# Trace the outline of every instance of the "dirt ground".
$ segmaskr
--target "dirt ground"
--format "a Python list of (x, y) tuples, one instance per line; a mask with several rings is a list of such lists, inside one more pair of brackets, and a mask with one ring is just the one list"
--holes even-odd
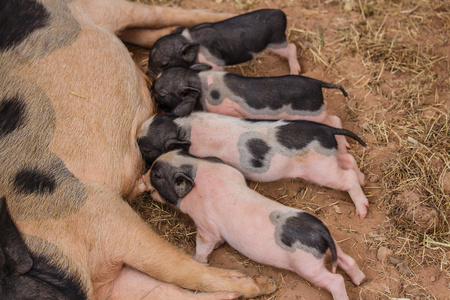
[[(450, 145), (449, 122), (450, 94), (450, 43), (450, 6), (448, 1), (426, 0), (353, 0), (284, 0), (180, 0), (176, 1), (153, 1), (158, 4), (236, 13), (241, 13), (261, 8), (279, 8), (286, 13), (288, 21), (288, 40), (296, 44), (303, 75), (342, 85), (350, 95), (347, 99), (337, 90), (323, 90), (329, 113), (340, 117), (344, 127), (358, 134), (370, 146), (367, 150), (352, 141), (351, 151), (366, 177), (364, 191), (370, 202), (369, 214), (362, 222), (355, 214), (355, 208), (347, 193), (318, 186), (299, 179), (264, 183), (249, 182), (249, 186), (264, 195), (286, 205), (303, 209), (321, 219), (327, 226), (344, 251), (355, 259), (367, 278), (360, 286), (353, 285), (348, 276), (344, 275), (349, 299), (450, 299), (450, 234), (448, 220), (450, 209)], [(258, 264), (241, 255), (225, 244), (211, 254), (210, 265), (239, 270), (247, 274), (262, 274), (272, 277), (278, 285), (277, 292), (258, 299), (333, 299), (328, 292), (315, 287), (294, 273)], [(191, 254), (195, 252), (195, 227), (192, 221), (169, 206), (156, 203), (145, 195), (135, 202), (134, 206), (155, 230), (172, 243)], [(228, 71), (250, 76), (275, 76), (288, 74), (287, 62), (274, 55), (266, 53), (248, 63), (228, 68)], [(148, 50), (129, 46), (136, 61), (145, 68)]]

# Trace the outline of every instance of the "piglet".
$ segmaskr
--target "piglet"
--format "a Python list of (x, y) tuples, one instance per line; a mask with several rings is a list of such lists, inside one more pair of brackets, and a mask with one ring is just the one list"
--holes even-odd
[[(232, 247), (252, 260), (264, 264), (293, 271), (319, 287), (322, 287), (331, 292), (335, 300), (348, 299), (343, 276), (335, 273), (337, 264), (349, 275), (354, 284), (359, 285), (365, 276), (352, 258), (345, 254), (333, 239), (327, 227), (317, 218), (301, 210), (288, 207), (267, 198), (247, 187), (245, 179), (239, 171), (214, 159), (199, 159), (179, 150), (169, 152), (159, 157), (152, 166), (150, 171), (142, 177), (156, 200), (169, 202), (191, 217), (197, 226), (196, 247), (195, 260), (206, 264), (209, 254), (222, 243), (226, 242)], [(332, 257), (333, 265), (332, 274), (324, 265), (324, 260), (329, 248)]]
[[(339, 117), (326, 114), (326, 103), (323, 98), (322, 88), (340, 89), (346, 98), (347, 94), (342, 86), (325, 82), (311, 78), (298, 75), (290, 75), (275, 77), (246, 77), (220, 71), (211, 71), (209, 65), (197, 64), (189, 68), (175, 67), (164, 70), (156, 79), (152, 87), (152, 94), (156, 103), (161, 107), (172, 110), (182, 102), (191, 101), (195, 103), (194, 109), (237, 117), (253, 119), (261, 119), (308, 120), (326, 124), (338, 128), (343, 128)], [(337, 139), (341, 150), (345, 152), (349, 145), (343, 136)]]
[(150, 50), (148, 68), (150, 73), (156, 74), (163, 69), (174, 66), (183, 66), (187, 67), (197, 62), (201, 62), (209, 64), (218, 70), (222, 70), (224, 66), (242, 63), (248, 61), (266, 49), (288, 59), (291, 74), (299, 74), (300, 66), (297, 59), (296, 46), (287, 42), (285, 31), (287, 22), (285, 13), (277, 9), (263, 9), (240, 15), (215, 23), (204, 23), (191, 28), (179, 27), (170, 34), (157, 40)]
[(360, 172), (354, 159), (350, 154), (338, 152), (335, 135), (345, 135), (357, 140), (361, 145), (367, 146), (358, 136), (348, 130), (331, 127), (323, 124), (300, 120), (287, 121), (261, 120), (250, 120), (204, 112), (195, 112), (186, 116), (186, 112), (190, 112), (189, 101), (181, 104), (170, 114), (162, 114), (154, 116), (143, 123), (138, 134), (138, 144), (146, 163), (150, 166), (159, 155), (174, 149), (183, 149), (196, 156), (201, 157), (216, 156), (242, 172), (247, 179), (264, 182), (273, 181), (285, 178), (302, 178), (311, 182), (333, 188), (347, 191), (355, 204), (357, 212), (362, 220), (367, 213), (368, 201), (363, 192), (360, 185), (364, 185), (364, 175)]

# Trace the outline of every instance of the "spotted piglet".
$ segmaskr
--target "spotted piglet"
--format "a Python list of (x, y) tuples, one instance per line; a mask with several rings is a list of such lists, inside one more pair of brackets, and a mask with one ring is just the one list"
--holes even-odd
[[(166, 153), (157, 159), (143, 179), (156, 200), (169, 202), (191, 217), (197, 226), (196, 248), (195, 259), (200, 262), (207, 263), (209, 254), (220, 245), (225, 242), (248, 258), (260, 263), (293, 271), (319, 287), (323, 287), (332, 293), (334, 300), (348, 299), (343, 276), (335, 273), (337, 264), (349, 275), (354, 284), (359, 285), (365, 276), (352, 258), (345, 254), (332, 238), (328, 229), (320, 220), (301, 210), (288, 207), (267, 198), (247, 187), (245, 179), (239, 171), (215, 159), (199, 159), (179, 150)], [(327, 253), (332, 255), (333, 274), (324, 267), (324, 260)]]
[[(175, 67), (164, 70), (156, 79), (152, 87), (152, 94), (156, 103), (162, 108), (175, 109), (181, 102), (192, 101), (194, 109), (242, 118), (256, 119), (291, 120), (308, 120), (325, 124), (342, 129), (341, 120), (336, 116), (326, 114), (326, 103), (323, 97), (322, 88), (339, 89), (346, 98), (347, 94), (342, 86), (325, 82), (311, 78), (298, 75), (290, 75), (274, 77), (247, 77), (221, 71), (212, 71), (208, 65), (202, 64), (195, 64), (189, 68)], [(349, 145), (344, 136), (337, 137), (340, 150), (345, 153)]]
[(190, 112), (187, 102), (179, 105), (171, 114), (154, 116), (143, 123), (138, 134), (138, 144), (146, 163), (150, 166), (159, 155), (175, 149), (183, 149), (196, 156), (201, 157), (215, 156), (242, 172), (247, 179), (264, 182), (273, 181), (285, 178), (302, 178), (314, 183), (341, 190), (347, 191), (355, 204), (357, 212), (362, 220), (366, 216), (367, 212), (368, 201), (363, 192), (360, 185), (364, 185), (364, 175), (360, 172), (354, 159), (350, 154), (338, 152), (335, 135), (345, 135), (357, 140), (361, 145), (366, 146), (360, 138), (348, 130), (331, 127), (323, 124), (300, 120), (288, 121), (260, 120), (256, 121), (204, 112), (196, 112), (186, 116), (186, 112)]
[(197, 62), (206, 63), (221, 71), (224, 66), (238, 64), (248, 61), (266, 49), (288, 59), (291, 74), (299, 74), (300, 66), (297, 59), (296, 46), (287, 42), (285, 31), (287, 22), (285, 13), (277, 9), (261, 9), (214, 23), (204, 23), (191, 28), (179, 27), (170, 34), (157, 40), (150, 50), (148, 68), (149, 72), (156, 74), (163, 69), (174, 66), (182, 66), (187, 67)]

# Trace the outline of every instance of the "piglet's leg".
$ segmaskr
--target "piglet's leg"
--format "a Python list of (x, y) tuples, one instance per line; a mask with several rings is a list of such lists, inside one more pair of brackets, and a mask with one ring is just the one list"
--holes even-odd
[[(339, 153), (347, 153), (347, 149), (350, 149), (350, 145), (347, 140), (345, 136), (340, 135), (336, 135), (335, 137), (338, 144), (338, 149)], [(340, 119), (338, 116), (332, 115), (328, 115), (324, 122), (324, 124), (337, 128), (342, 128), (342, 124)]]
[(305, 261), (293, 267), (294, 271), (307, 280), (314, 284), (315, 286), (323, 288), (329, 291), (333, 296), (333, 300), (349, 300), (346, 290), (345, 286), (345, 282), (343, 276), (339, 274), (334, 274), (328, 271), (323, 264), (323, 260), (319, 260), (312, 258), (311, 260)]
[(340, 152), (337, 156), (338, 158), (339, 166), (344, 169), (350, 169), (354, 170), (358, 177), (359, 182), (361, 186), (365, 186), (364, 178), (365, 178), (364, 174), (360, 171), (354, 158), (354, 157), (347, 153), (348, 154), (340, 154)]
[[(347, 191), (349, 194), (356, 207), (357, 212), (362, 220), (367, 214), (368, 201), (361, 188), (357, 174), (353, 169), (345, 169), (341, 168), (338, 162), (338, 158), (335, 156), (324, 156), (314, 152), (310, 152), (307, 157), (309, 159), (302, 158), (302, 164), (301, 168), (303, 172), (302, 176), (298, 176), (315, 183), (332, 188)], [(306, 173), (305, 170), (309, 170)]]
[(301, 69), (297, 56), (297, 50), (295, 45), (291, 43), (288, 43), (287, 46), (281, 47), (277, 47), (276, 45), (270, 46), (269, 44), (268, 50), (276, 54), (286, 58), (288, 61), (290, 69), (290, 74), (294, 75), (298, 75), (300, 73)]
[(212, 251), (224, 242), (222, 239), (218, 238), (213, 238), (209, 237), (207, 238), (204, 234), (203, 236), (199, 230), (196, 237), (196, 252), (194, 258), (197, 261), (201, 263), (207, 264), (208, 261), (208, 257)]
[(337, 262), (340, 268), (341, 268), (348, 274), (352, 281), (355, 285), (360, 285), (363, 280), (364, 280), (365, 276), (365, 275), (359, 268), (355, 260), (349, 256), (344, 253), (335, 240), (335, 244), (337, 249), (338, 260)]

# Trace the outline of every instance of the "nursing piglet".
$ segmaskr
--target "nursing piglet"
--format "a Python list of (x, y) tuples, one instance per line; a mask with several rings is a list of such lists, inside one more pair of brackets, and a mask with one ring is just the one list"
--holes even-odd
[(263, 9), (240, 15), (215, 23), (204, 23), (191, 28), (179, 27), (170, 34), (157, 40), (150, 50), (148, 68), (149, 72), (156, 74), (163, 69), (174, 66), (182, 66), (187, 67), (197, 62), (208, 63), (216, 69), (222, 70), (225, 65), (233, 65), (248, 61), (266, 49), (288, 59), (291, 74), (299, 74), (300, 66), (297, 59), (296, 46), (287, 42), (285, 31), (287, 22), (285, 12), (275, 9)]
[[(308, 120), (326, 124), (334, 127), (343, 128), (339, 117), (326, 114), (326, 104), (323, 97), (322, 88), (340, 89), (346, 98), (348, 93), (339, 85), (332, 84), (311, 78), (298, 75), (290, 75), (275, 77), (246, 77), (226, 72), (206, 70), (210, 67), (203, 64), (195, 64), (190, 69), (179, 67), (175, 67), (164, 70), (156, 79), (152, 87), (152, 94), (156, 103), (161, 107), (172, 110), (182, 102), (189, 101), (195, 102), (194, 109), (237, 117), (253, 119), (261, 119)], [(338, 137), (338, 143), (341, 149), (345, 154), (348, 144), (344, 137)]]
[[(354, 284), (359, 285), (365, 276), (352, 258), (345, 254), (332, 238), (328, 229), (320, 220), (301, 210), (288, 207), (267, 198), (247, 187), (245, 179), (239, 171), (214, 159), (200, 159), (178, 150), (166, 153), (157, 159), (148, 173), (144, 175), (144, 181), (156, 200), (164, 200), (174, 205), (193, 219), (197, 227), (195, 260), (206, 264), (210, 253), (224, 242), (254, 261), (264, 264), (293, 271), (314, 284), (331, 292), (335, 300), (348, 299), (343, 276), (335, 273), (337, 264), (349, 275)], [(333, 273), (327, 270), (323, 263), (329, 248), (333, 263)]]
[[(179, 105), (173, 114), (154, 116), (143, 123), (138, 134), (138, 144), (146, 162), (149, 167), (160, 154), (176, 149), (183, 149), (196, 156), (201, 157), (215, 156), (242, 172), (247, 179), (264, 182), (273, 181), (285, 178), (302, 178), (314, 183), (341, 190), (347, 191), (355, 204), (357, 212), (362, 220), (367, 214), (368, 201), (363, 192), (360, 185), (364, 185), (364, 175), (360, 172), (354, 159), (350, 154), (338, 152), (335, 135), (346, 135), (366, 146), (360, 138), (348, 130), (331, 127), (323, 124), (307, 121), (298, 120), (292, 121), (275, 121), (271, 120), (255, 121), (216, 114), (203, 112), (196, 112), (186, 116), (182, 109), (190, 103), (186, 102)], [(185, 112), (191, 111), (187, 108)]]

